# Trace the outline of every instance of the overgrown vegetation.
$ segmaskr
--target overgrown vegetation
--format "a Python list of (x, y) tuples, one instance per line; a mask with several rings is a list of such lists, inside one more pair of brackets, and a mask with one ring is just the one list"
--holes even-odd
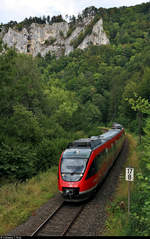
[(150, 185), (149, 187), (150, 179), (149, 173), (150, 169), (150, 164), (149, 160), (150, 152), (150, 145), (149, 141), (150, 133), (150, 121), (148, 117), (144, 130), (145, 134), (142, 144), (137, 147), (131, 136), (127, 138), (129, 138), (130, 150), (129, 158), (125, 166), (126, 167), (130, 166), (135, 168), (135, 177), (134, 182), (132, 182), (131, 188), (130, 215), (128, 215), (128, 184), (125, 180), (125, 172), (123, 172), (116, 194), (114, 196), (113, 200), (109, 202), (107, 210), (108, 216), (109, 216), (106, 223), (106, 227), (104, 235), (111, 236), (149, 236), (150, 232), (150, 204), (149, 193)]
[(150, 144), (149, 140), (150, 136), (150, 120), (149, 117), (146, 121), (146, 125), (144, 129), (145, 134), (144, 138), (143, 143), (139, 148), (139, 152), (140, 164), (141, 172), (138, 173), (134, 192), (133, 193), (132, 204), (131, 209), (132, 213), (129, 222), (127, 229), (127, 235), (142, 236), (149, 236), (150, 234), (150, 201), (149, 197), (150, 183), (150, 161), (149, 163), (150, 155)]
[[(119, 177), (118, 185), (115, 193), (108, 203), (107, 202), (107, 207), (106, 212), (107, 210), (107, 216), (106, 227), (103, 234), (105, 236), (123, 236), (130, 235), (130, 232), (129, 234), (127, 233), (129, 221), (128, 210), (128, 183), (125, 179), (125, 168), (130, 166), (134, 168), (135, 172), (134, 178), (134, 182), (130, 182), (130, 196), (132, 200), (131, 203), (131, 207), (133, 203), (134, 194), (134, 190), (136, 189), (135, 181), (137, 180), (137, 175), (140, 171), (139, 166), (139, 158), (136, 152), (137, 144), (137, 139), (135, 139), (132, 135), (128, 134), (127, 133), (127, 137), (129, 146), (129, 151), (128, 158)], [(132, 213), (131, 208), (130, 209), (130, 213)]]
[(37, 209), (43, 204), (49, 200), (57, 191), (57, 169), (58, 168), (54, 167), (44, 173), (41, 173), (29, 180), (25, 183), (21, 183), (13, 184), (12, 183), (4, 185), (0, 187), (0, 195), (1, 193), (0, 202), (0, 235), (3, 235), (7, 233), (13, 229), (20, 224), (26, 221), (28, 217), (35, 214), (36, 209)]
[[(90, 14), (103, 17), (105, 30), (110, 39), (110, 45), (104, 46), (91, 46), (84, 51), (77, 49), (68, 56), (63, 56), (58, 59), (53, 55), (49, 54), (42, 58), (40, 56), (33, 58), (28, 55), (18, 54), (12, 49), (8, 50), (0, 55), (0, 158), (1, 162), (0, 167), (0, 177), (12, 180), (19, 180), (24, 181), (42, 171), (46, 171), (51, 167), (58, 164), (58, 160), (62, 151), (67, 146), (68, 142), (78, 138), (99, 134), (99, 126), (111, 125), (113, 121), (119, 122), (132, 133), (142, 136), (140, 149), (141, 153), (140, 160), (141, 173), (137, 176), (136, 185), (136, 190), (133, 199), (131, 211), (131, 222), (126, 229), (126, 235), (145, 235), (149, 234), (149, 201), (148, 197), (149, 187), (149, 159), (150, 149), (149, 145), (150, 119), (149, 113), (150, 95), (150, 26), (149, 22), (150, 10), (150, 3), (145, 3), (132, 7), (126, 7), (106, 9), (86, 9), (83, 15), (78, 15), (78, 21)], [(76, 23), (75, 17), (71, 17), (71, 21)], [(61, 21), (61, 17), (55, 20)]]
[[(100, 125), (108, 125), (108, 122), (117, 121), (133, 132), (139, 133), (139, 114), (131, 109), (130, 100), (139, 97), (149, 100), (149, 78), (150, 68), (149, 63), (150, 47), (148, 35), (149, 33), (149, 26), (147, 22), (149, 16), (148, 11), (150, 4), (149, 3), (129, 8), (109, 9), (99, 9), (96, 13), (96, 18), (100, 12), (103, 16), (107, 27), (112, 24), (112, 21), (116, 21), (118, 15), (124, 18), (124, 29), (120, 23), (118, 33), (122, 35), (123, 31), (128, 32), (133, 22), (139, 23), (139, 17), (143, 25), (143, 30), (138, 24), (134, 24), (134, 42), (118, 43), (113, 37), (111, 33), (112, 28), (108, 29), (112, 44), (105, 46), (92, 46), (84, 51), (77, 49), (68, 56), (57, 59), (49, 54), (45, 58), (37, 57), (33, 59), (31, 56), (17, 54), (12, 50), (0, 56), (0, 74), (1, 78), (0, 87), (0, 113), (1, 117), (0, 122), (1, 135), (0, 137), (1, 149), (0, 157), (5, 159), (1, 165), (1, 175), (9, 176), (13, 175), (22, 180), (37, 173), (40, 170), (45, 170), (52, 165), (58, 163), (58, 156), (70, 140), (77, 137), (76, 132), (81, 132), (82, 135), (88, 135), (89, 131)], [(26, 165), (19, 174), (18, 166), (21, 170), (21, 166)], [(135, 47), (135, 41), (138, 41), (138, 48)], [(84, 15), (90, 14), (86, 9)], [(143, 7), (146, 9), (143, 17)], [(143, 117), (148, 117), (144, 112)], [(24, 163), (20, 163), (19, 163), (22, 158)], [(141, 35), (141, 39), (139, 42), (139, 35)], [(143, 46), (143, 39), (145, 43)]]

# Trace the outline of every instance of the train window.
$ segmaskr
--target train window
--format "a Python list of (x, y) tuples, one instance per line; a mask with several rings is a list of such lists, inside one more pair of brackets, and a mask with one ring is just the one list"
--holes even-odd
[(87, 175), (86, 178), (87, 180), (89, 178), (95, 174), (96, 174), (97, 171), (96, 158), (95, 158), (92, 163), (89, 170)]
[(114, 151), (114, 144), (112, 142), (111, 147), (112, 154)]
[(104, 150), (98, 154), (93, 161), (86, 177), (87, 180), (89, 178), (98, 172), (98, 170), (99, 170), (106, 159), (106, 151)]
[(108, 153), (108, 148), (105, 149), (106, 153)]
[(83, 175), (86, 168), (86, 166), (88, 159), (71, 158), (70, 159), (68, 158), (62, 158), (61, 163), (61, 174), (64, 181), (79, 181)]
[(97, 157), (97, 165), (98, 171), (104, 162), (106, 158), (106, 151), (104, 150), (101, 152), (100, 153)]
[(116, 145), (114, 141), (113, 143), (113, 153), (115, 156), (116, 149)]
[(62, 158), (61, 165), (61, 172), (64, 173), (84, 173), (86, 167), (87, 159), (76, 159)]
[(111, 158), (113, 154), (113, 149), (112, 145), (113, 147), (112, 143), (109, 149), (110, 154), (109, 152), (110, 156)]
[(63, 157), (66, 158), (89, 158), (91, 151), (90, 149), (66, 149), (63, 154)]

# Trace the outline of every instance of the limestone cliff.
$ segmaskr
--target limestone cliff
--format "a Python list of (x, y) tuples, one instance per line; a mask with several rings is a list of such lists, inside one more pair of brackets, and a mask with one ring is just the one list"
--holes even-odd
[[(90, 16), (91, 17), (84, 18), (82, 22), (78, 22), (73, 28), (70, 35), (68, 33), (70, 29), (70, 24), (66, 22), (62, 22), (50, 24), (42, 24), (32, 23), (28, 29), (24, 28), (20, 31), (15, 30), (17, 29), (9, 28), (8, 33), (3, 33), (2, 38), (4, 44), (7, 44), (8, 47), (15, 47), (18, 52), (31, 54), (35, 57), (39, 52), (44, 57), (49, 51), (57, 56), (61, 56), (62, 54), (67, 55), (74, 50), (73, 42), (78, 40), (81, 34), (84, 35), (86, 29), (92, 21), (94, 17)], [(106, 35), (103, 29), (103, 22), (101, 17), (92, 27), (90, 34), (86, 34), (82, 41), (76, 47), (82, 49), (88, 48), (89, 44), (98, 45), (105, 44), (109, 44), (109, 40)]]

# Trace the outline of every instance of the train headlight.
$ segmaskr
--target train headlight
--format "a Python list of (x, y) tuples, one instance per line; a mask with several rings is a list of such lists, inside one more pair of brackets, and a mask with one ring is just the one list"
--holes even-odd
[(63, 187), (63, 193), (64, 197), (66, 197), (70, 198), (70, 199), (75, 197), (79, 195), (79, 188), (69, 188)]
[(65, 193), (66, 195), (70, 195), (71, 194), (72, 195), (73, 194), (72, 191), (71, 191), (68, 189), (66, 189)]

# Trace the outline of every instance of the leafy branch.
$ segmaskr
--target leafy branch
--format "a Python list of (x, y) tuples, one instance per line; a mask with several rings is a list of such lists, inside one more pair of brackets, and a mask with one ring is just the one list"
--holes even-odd
[(126, 102), (127, 100), (133, 110), (139, 112), (150, 114), (150, 104), (148, 100), (144, 98), (141, 98), (143, 97), (136, 95), (138, 94), (134, 92), (134, 97), (136, 98), (125, 98)]

